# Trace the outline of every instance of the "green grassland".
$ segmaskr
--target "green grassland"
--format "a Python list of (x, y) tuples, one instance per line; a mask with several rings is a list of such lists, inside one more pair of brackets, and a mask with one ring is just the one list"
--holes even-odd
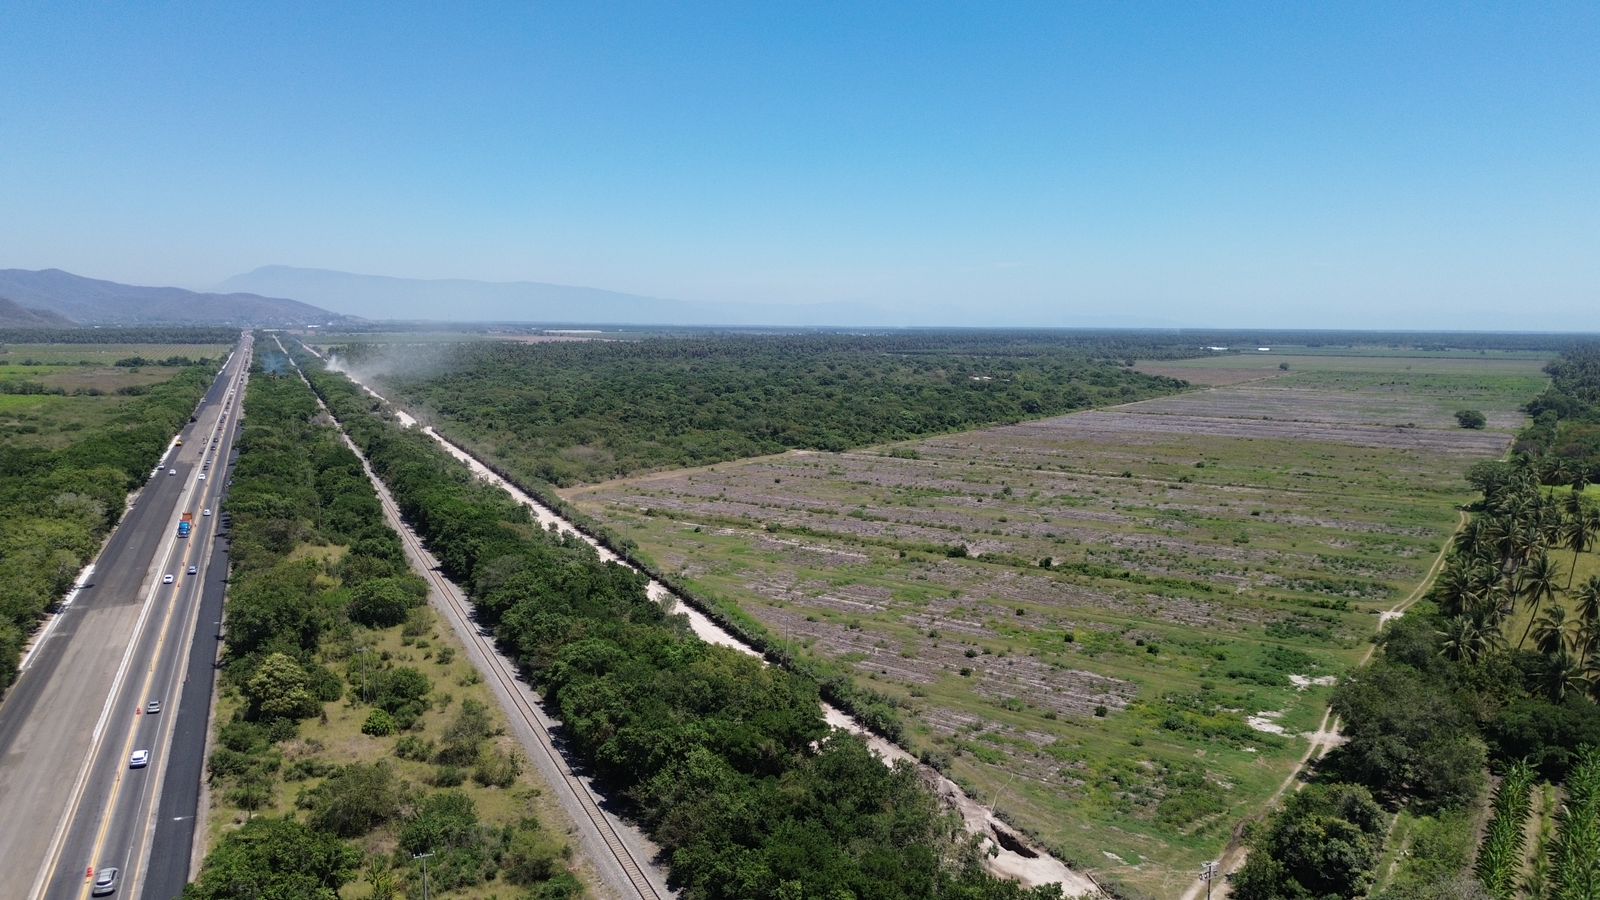
[(72, 444), (80, 435), (111, 422), (140, 395), (184, 371), (184, 367), (159, 365), (117, 366), (116, 361), (137, 357), (155, 361), (178, 357), (221, 361), (231, 349), (226, 345), (194, 344), (8, 344), (0, 345), (0, 442), (21, 447), (61, 448)]
[(56, 364), (106, 366), (123, 359), (142, 356), (147, 359), (164, 359), (174, 356), (187, 357), (191, 359), (210, 358), (220, 361), (232, 349), (230, 344), (160, 343), (59, 344), (7, 343), (0, 345), (0, 364), (21, 364), (26, 361), (42, 364)]
[[(1359, 662), (1383, 611), (1406, 599), (1421, 583), (1472, 496), (1461, 477), (1472, 462), (1501, 455), (1521, 421), (1518, 406), (1543, 386), (1540, 357), (1293, 357), (1287, 372), (1262, 353), (1266, 379), (1048, 419), (843, 453), (798, 452), (630, 479), (563, 492), (581, 509), (637, 543), (643, 557), (713, 601), (737, 605), (794, 646), (852, 667), (859, 682), (901, 703), (912, 746), (1071, 862), (1150, 896), (1175, 896), (1298, 762), (1327, 702), (1329, 680)], [(1483, 432), (1456, 428), (1452, 411), (1470, 404), (1490, 417)], [(1209, 358), (1160, 362), (1160, 375), (1225, 364)]]

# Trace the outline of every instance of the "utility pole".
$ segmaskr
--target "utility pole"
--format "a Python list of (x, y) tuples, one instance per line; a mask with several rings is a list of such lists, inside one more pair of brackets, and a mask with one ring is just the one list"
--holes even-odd
[(430, 887), (427, 869), (427, 859), (433, 856), (434, 852), (415, 854), (411, 857), (415, 860), (420, 860), (422, 864), (424, 879), (424, 900), (430, 900)]
[(1206, 896), (1207, 900), (1211, 900), (1212, 884), (1215, 878), (1219, 873), (1219, 861), (1210, 861), (1203, 864), (1200, 874), (1201, 879), (1206, 883)]

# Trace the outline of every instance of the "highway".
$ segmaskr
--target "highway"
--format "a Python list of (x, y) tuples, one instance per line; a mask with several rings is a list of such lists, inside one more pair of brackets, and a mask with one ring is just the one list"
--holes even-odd
[[(222, 520), (220, 505), (230, 470), (251, 350), (246, 334), (180, 436), (184, 443), (169, 450), (94, 563), (93, 574), (67, 607), (47, 624), (0, 708), (0, 805), (8, 820), (0, 832), (0, 861), (8, 875), (0, 881), (0, 898), (23, 900), (89, 897), (93, 872), (112, 865), (120, 870), (115, 896), (168, 899), (179, 894), (189, 866), (189, 844), (167, 824), (159, 866), (146, 866), (156, 837), (158, 804), (165, 794), (188, 799), (188, 810), (160, 807), (162, 816), (182, 817), (191, 838), (209, 707), (224, 555), (213, 563), (212, 545)], [(176, 525), (183, 512), (193, 513), (193, 532), (179, 539)], [(204, 684), (185, 690), (194, 677), (193, 658), (203, 661)], [(148, 767), (128, 767), (134, 750), (149, 750)], [(202, 623), (201, 600), (208, 593), (214, 598)], [(152, 699), (163, 704), (159, 714), (143, 712)], [(160, 876), (146, 885), (146, 869)]]

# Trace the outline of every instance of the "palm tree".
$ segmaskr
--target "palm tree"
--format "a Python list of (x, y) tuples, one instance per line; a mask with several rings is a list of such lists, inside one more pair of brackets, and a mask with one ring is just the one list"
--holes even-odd
[(1455, 557), (1443, 570), (1436, 581), (1434, 590), (1436, 599), (1442, 611), (1447, 615), (1455, 615), (1465, 610), (1474, 589), (1472, 573), (1467, 563), (1459, 557)]
[(1439, 633), (1443, 639), (1441, 654), (1454, 661), (1475, 664), (1481, 659), (1487, 649), (1484, 631), (1476, 621), (1466, 615), (1456, 615), (1446, 623), (1445, 630)]
[(1482, 550), (1485, 538), (1487, 518), (1480, 516), (1475, 516), (1460, 530), (1455, 535), (1452, 542), (1453, 548), (1459, 555), (1468, 557), (1475, 556)]
[(1514, 610), (1515, 599), (1505, 582), (1497, 582), (1488, 586), (1474, 596), (1474, 613), (1481, 621), (1492, 624), (1497, 628)]
[(1583, 493), (1584, 488), (1578, 487), (1575, 483), (1573, 488), (1567, 496), (1565, 504), (1566, 510), (1569, 516), (1580, 515), (1584, 510), (1585, 505)]
[(1566, 547), (1574, 552), (1573, 566), (1569, 574), (1569, 581), (1566, 589), (1570, 591), (1577, 568), (1578, 556), (1588, 549), (1596, 533), (1592, 530), (1594, 523), (1581, 507), (1565, 518), (1562, 530), (1562, 534)]
[(1578, 633), (1574, 641), (1574, 650), (1581, 657), (1589, 661), (1590, 666), (1600, 664), (1600, 659), (1596, 659), (1594, 653), (1596, 647), (1600, 645), (1600, 623), (1586, 623), (1580, 623)]
[(1540, 604), (1546, 599), (1553, 598), (1556, 583), (1559, 577), (1559, 566), (1551, 560), (1546, 552), (1540, 551), (1519, 574), (1520, 592), (1530, 603), (1530, 621), (1517, 645), (1519, 651), (1532, 629), (1534, 622), (1532, 616), (1537, 614)]
[(1565, 459), (1556, 457), (1548, 460), (1542, 478), (1544, 483), (1553, 485), (1565, 483), (1569, 483), (1573, 474)]
[(1581, 621), (1586, 625), (1600, 625), (1600, 575), (1592, 575), (1578, 589), (1575, 595), (1577, 602), (1576, 610)]
[(1494, 516), (1489, 519), (1483, 531), (1482, 539), (1494, 552), (1502, 572), (1508, 571), (1510, 561), (1514, 551), (1513, 540), (1517, 530), (1514, 523), (1508, 516)]
[(1553, 604), (1535, 624), (1534, 636), (1537, 649), (1544, 654), (1552, 657), (1568, 651), (1569, 623), (1565, 607)]
[(1543, 554), (1547, 545), (1545, 536), (1536, 519), (1513, 529), (1510, 541), (1512, 556), (1512, 564), (1511, 571), (1517, 572), (1537, 555)]
[(1563, 650), (1550, 661), (1544, 677), (1546, 691), (1553, 702), (1560, 703), (1570, 694), (1585, 692), (1589, 687), (1585, 667), (1575, 657)]

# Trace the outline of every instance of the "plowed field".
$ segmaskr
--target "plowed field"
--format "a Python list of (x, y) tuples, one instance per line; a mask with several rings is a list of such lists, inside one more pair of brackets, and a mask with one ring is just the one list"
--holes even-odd
[[(1501, 455), (1522, 418), (1516, 407), (1542, 385), (1539, 359), (1273, 356), (1245, 358), (1260, 378), (1150, 401), (848, 453), (797, 452), (613, 482), (566, 492), (580, 506), (636, 540), (647, 557), (704, 593), (738, 603), (779, 636), (851, 666), (864, 683), (903, 702), (915, 749), (947, 762), (953, 775), (1076, 864), (1155, 896), (1175, 896), (1238, 822), (1255, 810), (1299, 757), (1328, 697), (1328, 683), (1360, 656), (1381, 612), (1417, 586), (1457, 519), (1455, 505), (1469, 499), (1461, 475), (1473, 462)], [(1477, 432), (1455, 427), (1454, 409), (1481, 408), (1490, 426)], [(1183, 377), (1185, 363), (1167, 361), (1159, 373)], [(1212, 358), (1191, 363), (1198, 371), (1227, 366)]]

